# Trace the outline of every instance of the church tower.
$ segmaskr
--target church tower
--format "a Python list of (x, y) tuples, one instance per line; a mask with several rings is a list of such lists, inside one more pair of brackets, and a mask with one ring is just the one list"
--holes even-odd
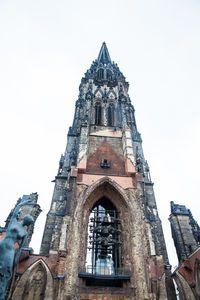
[[(162, 228), (157, 209), (149, 168), (143, 154), (141, 137), (137, 129), (133, 107), (128, 92), (128, 83), (117, 65), (111, 59), (106, 44), (103, 43), (99, 55), (81, 80), (78, 99), (76, 105), (73, 123), (69, 130), (67, 144), (65, 152), (60, 159), (58, 172), (55, 178), (55, 186), (51, 205), (47, 217), (41, 246), (40, 255), (34, 255), (29, 245), (33, 229), (29, 229), (27, 245), (23, 248), (17, 264), (13, 271), (13, 276), (8, 285), (6, 299), (25, 300), (88, 300), (92, 299), (101, 300), (172, 300), (176, 299)], [(30, 197), (35, 201), (35, 209), (32, 213), (36, 219), (41, 209), (37, 205), (37, 194), (35, 193), (18, 200), (23, 201)], [(172, 202), (173, 209), (176, 213), (171, 216), (171, 222), (175, 229), (180, 218), (179, 207), (175, 209)], [(177, 245), (182, 247), (181, 239), (177, 239)], [(5, 234), (6, 229), (2, 228), (0, 235)], [(196, 246), (189, 241), (191, 247)], [(188, 212), (186, 217), (191, 217)], [(11, 216), (7, 219), (8, 224)], [(188, 254), (182, 251), (183, 255)]]
[(98, 58), (93, 63), (82, 79), (79, 88), (79, 95), (76, 104), (73, 125), (69, 129), (66, 149), (59, 162), (58, 174), (55, 178), (55, 187), (51, 205), (47, 218), (41, 246), (40, 255), (51, 258), (56, 257), (56, 279), (54, 299), (175, 299), (173, 286), (170, 275), (170, 268), (161, 223), (159, 218), (151, 179), (148, 165), (143, 153), (141, 136), (137, 129), (133, 107), (128, 92), (129, 85), (116, 63), (112, 62), (106, 44), (103, 43)]

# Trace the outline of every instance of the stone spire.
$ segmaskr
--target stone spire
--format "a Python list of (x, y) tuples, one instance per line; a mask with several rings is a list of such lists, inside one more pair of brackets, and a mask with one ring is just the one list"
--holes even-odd
[[(72, 166), (77, 166), (81, 159), (87, 149), (85, 141), (82, 146), (81, 140), (84, 132), (88, 134), (92, 128), (98, 126), (109, 127), (113, 130), (117, 130), (119, 128), (130, 129), (132, 139), (138, 143), (135, 146), (136, 160), (133, 154), (130, 158), (138, 171), (148, 177), (149, 177), (149, 172), (147, 164), (144, 158), (141, 145), (142, 141), (136, 125), (135, 116), (135, 110), (131, 102), (128, 92), (129, 85), (125, 77), (116, 63), (111, 60), (105, 41), (100, 50), (98, 57), (87, 71), (81, 81), (79, 88), (79, 94), (76, 105), (73, 123), (69, 130), (67, 148), (65, 153), (60, 162), (60, 166), (58, 171), (58, 175), (66, 175)], [(81, 148), (81, 147), (85, 148), (84, 153)], [(127, 153), (128, 158), (131, 153)]]
[(97, 60), (99, 65), (99, 63), (101, 63), (106, 64), (111, 63), (111, 59), (109, 53), (105, 42), (103, 42), (99, 55)]
[(119, 81), (125, 85), (125, 89), (128, 91), (129, 84), (126, 81), (124, 76), (120, 70), (117, 64), (111, 60), (108, 49), (105, 42), (104, 42), (100, 50), (98, 57), (92, 64), (90, 68), (85, 74), (85, 75), (82, 79), (81, 84), (85, 83), (92, 79), (94, 80), (95, 85), (100, 86), (107, 85), (108, 87), (112, 87), (112, 88), (118, 85)]
[[(67, 143), (65, 152), (60, 158), (58, 172), (56, 178), (56, 182), (62, 179), (69, 178), (75, 170), (80, 169), (84, 159), (90, 151), (89, 137), (91, 134), (95, 135), (100, 131), (109, 130), (108, 135), (112, 134), (122, 136), (124, 141), (124, 153), (120, 155), (127, 157), (136, 169), (136, 170), (146, 182), (151, 182), (149, 168), (144, 156), (142, 148), (142, 141), (136, 125), (135, 114), (135, 109), (131, 102), (128, 92), (129, 85), (125, 77), (115, 62), (111, 60), (105, 41), (101, 47), (98, 57), (84, 75), (79, 86), (79, 94), (76, 103), (73, 123), (68, 132)], [(55, 214), (69, 214), (70, 207), (69, 202), (69, 194), (66, 198), (64, 190), (62, 196), (68, 204), (67, 208), (57, 210)], [(48, 253), (50, 247), (50, 243), (43, 242), (41, 249), (41, 253)], [(58, 188), (56, 184), (53, 202), (58, 198)], [(67, 180), (65, 189), (72, 189), (71, 185), (71, 181)], [(52, 231), (49, 224), (44, 233), (46, 239), (48, 235), (48, 231)], [(103, 167), (98, 166), (98, 172), (102, 174)], [(90, 169), (90, 163), (87, 161), (87, 168)], [(56, 242), (53, 248), (57, 247)], [(111, 166), (109, 171), (113, 168)]]

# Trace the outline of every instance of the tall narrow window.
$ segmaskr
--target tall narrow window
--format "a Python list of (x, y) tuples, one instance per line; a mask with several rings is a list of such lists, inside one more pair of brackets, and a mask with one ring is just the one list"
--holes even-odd
[(114, 105), (112, 104), (110, 104), (108, 108), (108, 126), (114, 126)]
[(109, 70), (106, 71), (106, 76), (107, 80), (111, 81), (112, 79), (112, 72)]
[(96, 103), (95, 108), (95, 125), (101, 125), (101, 107), (100, 103)]
[(86, 265), (88, 273), (100, 275), (115, 275), (120, 273), (121, 262), (120, 259), (120, 234), (121, 232), (119, 228), (120, 225), (119, 214), (114, 206), (111, 201), (104, 197), (98, 201), (92, 209), (90, 215), (89, 219), (88, 234), (89, 235), (88, 240), (87, 265)]
[(102, 80), (104, 77), (104, 69), (99, 69), (97, 73), (97, 76), (98, 80)]

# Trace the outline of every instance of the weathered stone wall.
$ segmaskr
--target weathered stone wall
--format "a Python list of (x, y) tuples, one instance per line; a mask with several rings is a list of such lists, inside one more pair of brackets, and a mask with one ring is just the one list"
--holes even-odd
[(183, 261), (185, 259), (196, 250), (198, 246), (198, 242), (195, 240), (194, 235), (192, 230), (191, 221), (189, 217), (189, 215), (181, 215), (171, 214), (170, 216), (170, 220), (174, 242), (179, 260), (179, 261)]
[[(150, 260), (151, 255), (149, 252), (149, 241), (154, 244), (152, 237), (148, 234), (149, 228), (149, 224), (143, 214), (142, 202), (138, 198), (137, 190), (131, 189), (125, 191), (113, 181), (107, 178), (95, 184), (94, 187), (88, 187), (81, 185), (77, 186), (74, 201), (74, 209), (71, 216), (71, 220), (68, 223), (67, 244), (65, 265), (67, 277), (65, 279), (64, 289), (59, 291), (59, 299), (63, 299), (67, 295), (73, 299), (79, 299), (81, 294), (91, 294), (118, 295), (130, 297), (133, 299), (151, 299), (153, 291), (150, 278), (156, 274), (158, 281), (164, 273), (164, 267), (162, 257), (160, 258), (153, 253), (154, 261)], [(122, 233), (121, 237), (122, 245), (122, 266), (128, 269), (131, 275), (130, 283), (124, 284), (124, 289), (116, 288), (88, 287), (84, 285), (84, 280), (80, 281), (78, 277), (78, 273), (85, 265), (87, 246), (87, 233), (89, 213), (96, 201), (103, 196), (105, 196), (113, 202), (120, 214)], [(166, 296), (165, 286), (163, 292)]]

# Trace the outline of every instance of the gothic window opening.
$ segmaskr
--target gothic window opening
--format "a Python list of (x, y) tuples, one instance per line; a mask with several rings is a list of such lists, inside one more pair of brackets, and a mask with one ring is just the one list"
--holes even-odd
[(97, 75), (98, 80), (100, 80), (104, 79), (104, 68), (103, 70), (102, 68), (98, 70)]
[(128, 108), (128, 113), (127, 117), (129, 117), (127, 119), (129, 120), (127, 120), (129, 124), (132, 120), (131, 110), (129, 109)]
[(120, 224), (119, 213), (109, 199), (104, 197), (99, 200), (91, 210), (89, 218), (88, 233), (88, 244), (87, 259), (86, 268), (88, 273), (99, 275), (115, 275), (120, 274), (121, 261), (120, 256), (121, 248), (120, 236), (121, 232), (120, 229)]
[(110, 104), (108, 108), (108, 126), (114, 126), (114, 105), (112, 104)]
[(108, 81), (111, 81), (112, 79), (112, 72), (110, 70), (106, 70), (106, 77)]
[(96, 103), (95, 108), (95, 125), (101, 125), (101, 107), (100, 103)]

